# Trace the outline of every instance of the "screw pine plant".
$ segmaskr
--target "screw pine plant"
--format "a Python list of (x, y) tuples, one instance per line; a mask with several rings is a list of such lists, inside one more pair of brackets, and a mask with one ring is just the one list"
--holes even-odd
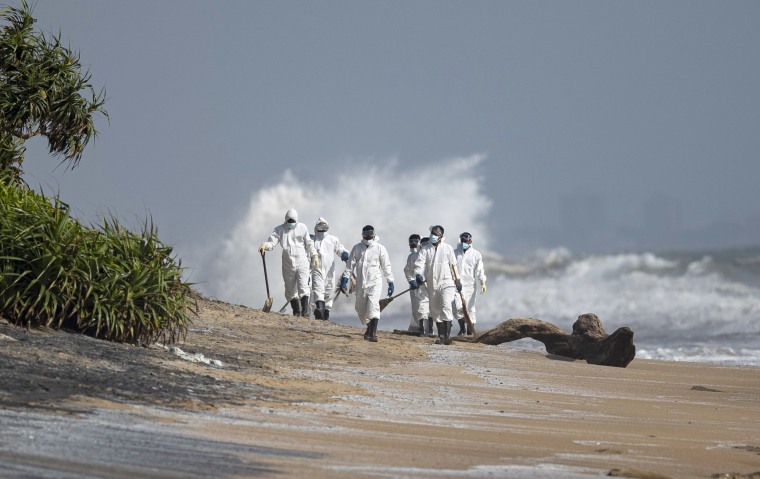
[(78, 54), (63, 46), (59, 35), (47, 35), (34, 30), (35, 20), (26, 0), (22, 0), (20, 8), (0, 6), (0, 316), (20, 325), (75, 329), (99, 338), (147, 345), (159, 340), (173, 342), (185, 336), (193, 306), (190, 284), (183, 282), (181, 263), (172, 256), (172, 249), (162, 243), (152, 222), (146, 220), (138, 233), (123, 227), (114, 216), (104, 218), (101, 227), (85, 226), (71, 216), (69, 207), (56, 197), (51, 199), (29, 190), (22, 178), (26, 140), (39, 135), (47, 139), (49, 151), (73, 168), (77, 165), (87, 144), (97, 134), (93, 119), (97, 114), (108, 115), (104, 108), (105, 92), (96, 93), (90, 82), (90, 73), (82, 70)]
[(142, 224), (141, 231), (135, 233), (124, 227), (113, 217), (106, 217), (98, 228), (86, 227), (70, 215), (69, 207), (62, 202), (13, 185), (13, 177), (6, 172), (0, 180), (0, 315), (11, 322), (29, 327), (43, 326), (74, 329), (99, 338), (144, 345), (159, 341), (170, 343), (184, 338), (194, 306), (189, 283), (183, 282), (181, 263), (172, 256), (172, 249), (159, 241), (155, 227), (148, 219)]
[(79, 162), (86, 146), (97, 133), (94, 124), (94, 115), (101, 114), (108, 118), (108, 114), (103, 107), (105, 102), (105, 91), (96, 92), (90, 82), (91, 76), (88, 71), (82, 71), (79, 55), (62, 44), (60, 35), (48, 35), (34, 30), (35, 20), (26, 0), (22, 0), (22, 7), (0, 7), (0, 169), (11, 172), (15, 182), (22, 183), (22, 163), (25, 150), (23, 142), (39, 134), (47, 139), (49, 151), (53, 156), (61, 156), (68, 167), (74, 168)]

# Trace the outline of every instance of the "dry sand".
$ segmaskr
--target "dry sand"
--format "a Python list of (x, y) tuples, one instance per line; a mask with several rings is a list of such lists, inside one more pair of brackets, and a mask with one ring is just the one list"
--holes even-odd
[(378, 344), (362, 340), (363, 329), (270, 313), (203, 299), (199, 300), (200, 314), (179, 350), (158, 345), (142, 348), (108, 343), (65, 332), (25, 330), (0, 322), (0, 476), (21, 478), (136, 477), (177, 478), (198, 477), (393, 477), (439, 477), (584, 478), (612, 475), (645, 478), (747, 477), (760, 469), (760, 369), (635, 359), (626, 369), (590, 365), (531, 350), (460, 343), (449, 346), (434, 345), (432, 340), (380, 332)]

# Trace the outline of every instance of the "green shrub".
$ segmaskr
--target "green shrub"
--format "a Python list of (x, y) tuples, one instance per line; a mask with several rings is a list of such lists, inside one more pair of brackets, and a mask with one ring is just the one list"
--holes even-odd
[(57, 198), (49, 199), (32, 191), (14, 186), (10, 174), (0, 179), (0, 316), (18, 325), (75, 329), (98, 338), (147, 345), (159, 340), (169, 344), (185, 336), (194, 304), (189, 283), (183, 282), (181, 262), (172, 257), (172, 249), (162, 243), (152, 222), (146, 220), (138, 234), (120, 225), (116, 217), (104, 218), (100, 227), (86, 227), (70, 215), (69, 207)]

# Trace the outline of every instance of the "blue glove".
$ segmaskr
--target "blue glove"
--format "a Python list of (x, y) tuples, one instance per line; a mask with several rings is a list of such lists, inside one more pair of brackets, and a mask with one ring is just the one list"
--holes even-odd
[(392, 282), (388, 283), (388, 292), (387, 296), (391, 297), (393, 293), (395, 288), (394, 289), (394, 284), (395, 283)]
[(458, 278), (455, 282), (455, 284), (457, 292), (461, 292), (462, 290), (462, 285), (460, 280)]
[(418, 286), (422, 284), (424, 281), (424, 279), (421, 274), (417, 274), (416, 277), (416, 282)]
[(414, 290), (418, 289), (419, 286), (415, 280), (411, 280), (409, 281), (410, 289)]
[(349, 257), (349, 253), (346, 251), (345, 251), (341, 253), (341, 260), (344, 261), (348, 261)]
[(341, 280), (340, 285), (340, 289), (345, 293), (347, 293), (349, 278), (347, 277), (342, 277)]

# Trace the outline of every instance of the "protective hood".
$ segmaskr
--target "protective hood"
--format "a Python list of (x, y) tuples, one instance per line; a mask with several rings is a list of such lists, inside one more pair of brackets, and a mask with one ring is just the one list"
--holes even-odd
[(315, 228), (315, 233), (320, 231), (325, 232), (329, 230), (329, 224), (325, 218), (321, 217), (319, 217), (316, 223)]
[(429, 230), (431, 233), (432, 234), (434, 230), (440, 230), (440, 234), (437, 236), (442, 237), (444, 236), (444, 228), (440, 225), (434, 225), (429, 227)]
[(285, 219), (286, 223), (289, 219), (294, 219), (297, 223), (298, 219), (298, 214), (296, 210), (291, 208), (286, 213)]

